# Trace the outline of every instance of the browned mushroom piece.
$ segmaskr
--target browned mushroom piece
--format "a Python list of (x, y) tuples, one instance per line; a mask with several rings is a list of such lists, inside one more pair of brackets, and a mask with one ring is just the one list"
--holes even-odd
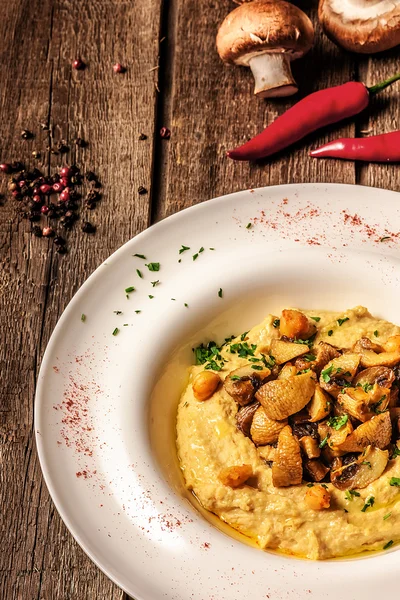
[(319, 20), (325, 32), (330, 39), (347, 50), (360, 53), (375, 53), (390, 49), (400, 43), (400, 3), (396, 0), (391, 1), (351, 0), (320, 0), (319, 7)]
[(368, 338), (362, 338), (355, 344), (354, 349), (361, 354), (361, 367), (368, 368), (380, 366), (392, 367), (396, 365), (400, 362), (400, 336), (391, 336), (387, 341), (384, 346), (378, 345), (374, 343)]
[(218, 53), (223, 61), (227, 63), (250, 67), (255, 80), (255, 94), (261, 97), (271, 97), (288, 96), (297, 92), (298, 88), (291, 72), (290, 62), (304, 55), (312, 47), (314, 35), (312, 23), (305, 13), (295, 6), (282, 0), (255, 0), (251, 2), (245, 2), (231, 12), (225, 19), (219, 29), (216, 41)]
[(347, 454), (342, 458), (336, 458), (333, 465), (330, 473), (331, 481), (335, 487), (341, 490), (361, 489), (366, 487), (381, 476), (385, 469), (388, 461), (389, 454), (387, 450), (382, 450), (369, 445), (364, 452), (358, 455), (353, 453)]
[(250, 437), (250, 430), (254, 415), (260, 405), (259, 402), (255, 401), (247, 405), (240, 408), (236, 415), (236, 419), (237, 429), (242, 432), (245, 436)]
[(310, 403), (307, 406), (311, 422), (316, 422), (321, 420), (325, 418), (330, 414), (332, 406), (332, 400), (330, 396), (323, 390), (319, 384), (316, 384), (315, 391)]
[(347, 452), (360, 452), (370, 445), (383, 449), (389, 445), (391, 439), (392, 431), (390, 413), (388, 410), (383, 413), (375, 416), (355, 429), (343, 442), (337, 444), (340, 450)]
[(356, 353), (345, 353), (327, 363), (321, 373), (319, 382), (321, 387), (336, 398), (343, 388), (349, 385), (356, 373), (360, 362), (360, 355)]
[(313, 370), (319, 374), (321, 370), (325, 367), (325, 365), (335, 358), (339, 357), (341, 353), (337, 348), (326, 342), (321, 341), (318, 345), (313, 348), (313, 353), (315, 354), (316, 358), (312, 365)]
[(225, 378), (223, 386), (225, 390), (239, 405), (243, 406), (249, 404), (254, 398), (255, 393), (265, 379), (269, 376), (271, 372), (269, 369), (265, 368), (258, 370), (253, 369), (254, 364), (249, 364), (232, 371)]
[(348, 388), (339, 394), (337, 400), (337, 405), (346, 413), (352, 417), (362, 422), (365, 422), (373, 417), (375, 414), (368, 405), (368, 394), (361, 388)]
[(321, 460), (316, 458), (314, 459), (308, 459), (304, 460), (303, 465), (304, 470), (305, 474), (311, 481), (318, 482), (322, 481), (330, 470), (329, 467), (325, 466)]
[(353, 351), (358, 353), (362, 353), (367, 350), (368, 351), (379, 353), (384, 351), (384, 349), (381, 345), (371, 341), (368, 337), (362, 337), (355, 343), (353, 347)]
[(266, 414), (264, 409), (261, 405), (255, 413), (252, 420), (250, 431), (250, 435), (255, 445), (265, 445), (274, 443), (278, 441), (279, 434), (283, 428), (287, 425), (287, 419), (280, 421), (270, 419)]
[(293, 485), (301, 484), (303, 472), (300, 445), (296, 437), (292, 433), (291, 427), (288, 424), (279, 434), (276, 456), (272, 466), (272, 479), (274, 487), (287, 487)]
[(310, 373), (305, 373), (286, 379), (270, 381), (261, 386), (256, 393), (256, 399), (260, 402), (269, 418), (275, 420), (282, 420), (304, 408), (311, 398), (315, 390), (315, 382)]
[(378, 366), (365, 369), (359, 372), (354, 379), (353, 382), (354, 387), (359, 386), (367, 389), (375, 384), (385, 388), (390, 388), (395, 379), (395, 375), (392, 369), (382, 366)]
[(319, 457), (321, 453), (321, 450), (319, 446), (318, 440), (310, 436), (304, 436), (299, 439), (301, 448), (309, 460), (310, 459), (314, 459)]
[(304, 344), (300, 344), (287, 341), (273, 339), (271, 343), (270, 354), (274, 357), (276, 364), (281, 365), (290, 361), (300, 356), (309, 352), (308, 346)]

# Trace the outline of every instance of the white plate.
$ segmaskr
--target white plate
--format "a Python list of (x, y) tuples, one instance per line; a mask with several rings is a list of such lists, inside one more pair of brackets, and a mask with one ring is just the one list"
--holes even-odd
[[(281, 186), (240, 192), (192, 207), (146, 230), (117, 251), (89, 278), (66, 309), (53, 334), (44, 357), (37, 390), (35, 419), (37, 446), (45, 480), (61, 517), (82, 548), (113, 581), (138, 600), (218, 600), (304, 599), (367, 600), (397, 591), (398, 559), (397, 549), (363, 559), (314, 563), (263, 552), (227, 535), (204, 519), (184, 493), (174, 450), (174, 419), (178, 398), (186, 377), (186, 368), (192, 361), (191, 345), (247, 330), (269, 312), (291, 304), (311, 308), (343, 309), (362, 303), (374, 312), (398, 323), (400, 201), (397, 193), (356, 186), (310, 184)], [(161, 262), (160, 272), (150, 272), (144, 263)], [(125, 289), (131, 285), (137, 289), (126, 298)], [(181, 243), (192, 249), (178, 254)], [(133, 256), (137, 253), (146, 255), (147, 261)]]

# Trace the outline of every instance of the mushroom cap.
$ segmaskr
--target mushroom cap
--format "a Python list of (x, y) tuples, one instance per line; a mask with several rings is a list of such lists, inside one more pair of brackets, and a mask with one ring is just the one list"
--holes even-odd
[(400, 43), (400, 0), (381, 0), (377, 3), (370, 0), (320, 0), (319, 7), (319, 20), (327, 36), (333, 41), (347, 50), (360, 53), (375, 53), (390, 49)]
[(308, 52), (313, 43), (314, 33), (312, 23), (306, 14), (297, 7), (282, 0), (254, 0), (250, 2), (245, 2), (228, 14), (219, 29), (216, 40), (218, 53), (224, 62), (246, 65), (252, 57), (258, 54), (273, 51), (279, 53), (287, 52), (291, 59), (296, 59)]

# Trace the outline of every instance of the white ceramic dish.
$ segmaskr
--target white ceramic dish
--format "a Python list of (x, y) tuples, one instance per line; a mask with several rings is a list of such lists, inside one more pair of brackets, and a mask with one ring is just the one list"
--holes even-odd
[[(123, 246), (92, 275), (70, 303), (54, 331), (43, 360), (37, 389), (35, 419), (37, 446), (45, 480), (57, 508), (69, 530), (93, 561), (114, 581), (137, 600), (222, 600), (301, 599), (368, 600), (397, 591), (399, 553), (396, 549), (362, 559), (314, 563), (263, 552), (221, 532), (201, 516), (183, 491), (173, 443), (175, 410), (186, 375), (186, 368), (192, 361), (191, 345), (214, 338), (218, 339), (247, 330), (269, 312), (290, 305), (312, 308), (342, 309), (363, 303), (373, 312), (399, 323), (398, 299), (399, 295), (400, 219), (398, 193), (356, 186), (310, 184), (283, 186), (244, 191), (207, 202), (184, 211), (152, 227)], [(160, 262), (160, 271), (150, 273), (145, 263)], [(192, 249), (178, 254), (182, 243)], [(135, 285), (127, 300), (124, 289)], [(147, 260), (132, 256), (143, 253)]]

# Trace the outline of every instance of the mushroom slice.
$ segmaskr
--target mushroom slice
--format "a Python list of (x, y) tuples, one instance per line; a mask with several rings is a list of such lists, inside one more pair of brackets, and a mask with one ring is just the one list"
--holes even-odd
[(343, 450), (342, 446), (348, 438), (353, 432), (353, 427), (351, 422), (347, 415), (338, 416), (332, 417), (327, 421), (328, 430), (327, 431), (328, 440), (327, 441), (328, 446), (333, 450)]
[(326, 342), (321, 341), (318, 345), (313, 348), (313, 353), (315, 354), (316, 358), (313, 363), (312, 368), (319, 374), (321, 370), (325, 367), (325, 365), (334, 359), (339, 357), (340, 353), (337, 348)]
[(368, 337), (362, 337), (355, 343), (353, 347), (353, 351), (357, 353), (362, 353), (365, 351), (370, 351), (374, 352), (379, 353), (384, 351), (384, 349), (381, 345), (371, 341)]
[(295, 376), (296, 376), (298, 371), (296, 367), (289, 363), (284, 365), (279, 374), (278, 377), (279, 380), (285, 379), (289, 379)]
[(276, 363), (279, 365), (283, 364), (309, 352), (308, 346), (305, 344), (299, 344), (291, 342), (280, 340), (274, 339), (271, 343), (270, 353), (274, 358)]
[(272, 479), (274, 487), (285, 487), (300, 484), (302, 480), (302, 463), (300, 445), (297, 439), (293, 436), (291, 428), (288, 424), (279, 434), (276, 456), (272, 466)]
[(231, 397), (242, 406), (248, 404), (253, 400), (254, 394), (260, 386), (265, 378), (269, 376), (271, 372), (268, 368), (264, 368), (260, 371), (253, 369), (253, 365), (249, 364), (232, 371), (228, 374), (224, 381), (224, 388)]
[(337, 458), (331, 470), (331, 481), (335, 487), (341, 490), (361, 489), (366, 487), (381, 476), (385, 469), (389, 458), (389, 453), (373, 446), (368, 446), (363, 453), (357, 456), (353, 454), (346, 455), (343, 459)]
[(256, 400), (250, 404), (246, 406), (240, 408), (236, 415), (236, 419), (237, 429), (242, 432), (245, 436), (250, 437), (250, 430), (254, 415), (260, 405)]
[(340, 444), (338, 444), (339, 448), (347, 452), (359, 452), (365, 449), (367, 446), (372, 445), (383, 450), (390, 443), (392, 430), (390, 415), (389, 411), (386, 411), (381, 414), (373, 417), (369, 420), (358, 427)]
[(315, 390), (315, 382), (312, 378), (312, 373), (305, 373), (288, 379), (282, 380), (276, 380), (265, 383), (256, 393), (256, 399), (261, 403), (270, 419), (280, 421), (297, 412), (304, 408), (311, 398)]
[(237, 466), (231, 466), (226, 468), (221, 471), (219, 475), (219, 479), (223, 485), (228, 486), (232, 488), (236, 488), (244, 483), (253, 475), (253, 471), (251, 465), (247, 464)]
[(301, 448), (309, 459), (314, 459), (319, 457), (321, 453), (321, 449), (319, 447), (318, 441), (314, 438), (310, 436), (305, 436), (299, 439)]
[(310, 403), (308, 404), (307, 409), (309, 413), (311, 422), (316, 422), (321, 420), (327, 417), (330, 413), (332, 404), (330, 396), (323, 390), (319, 384), (316, 384), (315, 391)]
[[(280, 320), (280, 334), (291, 339), (299, 339), (306, 340), (316, 333), (316, 325), (308, 319), (306, 315), (297, 310), (285, 309), (282, 313)], [(306, 346), (306, 352), (308, 352), (308, 348)]]
[(375, 413), (370, 408), (368, 405), (368, 394), (361, 388), (347, 388), (345, 392), (338, 395), (337, 402), (338, 404), (345, 412), (361, 422), (365, 422), (373, 417)]
[(250, 430), (250, 435), (255, 445), (263, 445), (277, 443), (280, 431), (287, 425), (287, 420), (277, 421), (270, 419), (266, 414), (262, 406), (260, 406), (256, 411), (253, 418)]
[(297, 7), (282, 0), (255, 0), (251, 2), (245, 2), (228, 14), (219, 29), (216, 42), (218, 54), (224, 62), (246, 66), (250, 66), (255, 80), (255, 88), (254, 93), (261, 97), (271, 97), (288, 96), (297, 92), (297, 85), (291, 72), (290, 62), (306, 53), (312, 46), (314, 33), (312, 23), (305, 13)]
[(267, 445), (263, 446), (259, 446), (257, 449), (258, 455), (264, 460), (269, 463), (274, 461), (276, 457), (277, 448), (271, 445)]
[(330, 361), (321, 372), (320, 379), (320, 384), (323, 389), (335, 397), (337, 397), (343, 387), (347, 386), (352, 380), (355, 375), (360, 363), (360, 355), (355, 353), (345, 353)]
[(304, 461), (303, 466), (305, 473), (312, 481), (317, 482), (322, 481), (329, 471), (329, 467), (327, 467), (319, 460), (317, 458), (313, 459), (308, 459)]
[(390, 388), (395, 379), (395, 375), (392, 369), (382, 366), (378, 366), (365, 369), (359, 372), (354, 379), (353, 383), (354, 387), (359, 386), (365, 389), (367, 392), (369, 388), (375, 384), (377, 384), (382, 387)]
[(366, 368), (381, 366), (392, 367), (400, 362), (400, 336), (391, 336), (387, 341), (384, 347), (373, 343), (367, 338), (361, 338), (354, 347), (361, 355), (361, 365)]
[(354, 1), (320, 0), (318, 13), (320, 22), (327, 36), (334, 42), (351, 52), (365, 53), (369, 54), (387, 50), (399, 44), (400, 28), (400, 4), (396, 1), (379, 1), (360, 0)]

